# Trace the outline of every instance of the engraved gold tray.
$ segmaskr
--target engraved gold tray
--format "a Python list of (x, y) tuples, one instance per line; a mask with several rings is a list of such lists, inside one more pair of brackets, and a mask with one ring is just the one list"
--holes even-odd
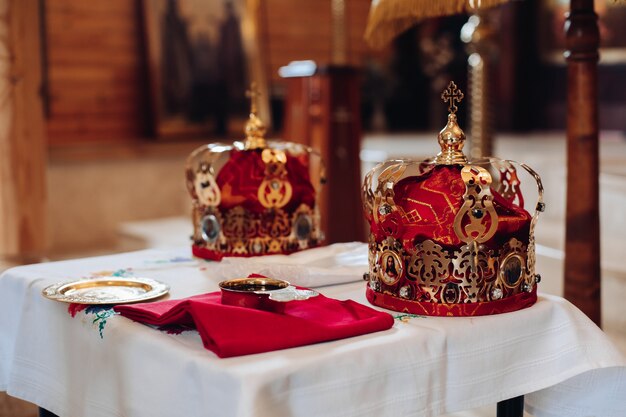
[(56, 283), (45, 288), (42, 292), (43, 296), (49, 299), (68, 303), (87, 304), (119, 304), (132, 303), (154, 299), (167, 294), (170, 286), (152, 279), (135, 277), (115, 277), (111, 276), (92, 279), (82, 279), (69, 282)]

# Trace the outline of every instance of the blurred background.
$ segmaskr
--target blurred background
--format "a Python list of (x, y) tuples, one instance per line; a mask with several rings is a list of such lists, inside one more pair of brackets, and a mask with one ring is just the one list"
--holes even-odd
[[(48, 192), (46, 257), (118, 245), (118, 225), (128, 221), (187, 215), (189, 206), (183, 182), (183, 164), (187, 153), (204, 142), (242, 139), (243, 133), (235, 126), (224, 129), (219, 108), (229, 107), (228, 113), (246, 116), (246, 103), (233, 105), (223, 98), (229, 94), (211, 90), (211, 83), (223, 84), (225, 76), (202, 74), (210, 81), (194, 80), (191, 73), (203, 64), (188, 69), (187, 81), (183, 70), (166, 72), (180, 57), (168, 55), (155, 63), (148, 50), (150, 43), (173, 43), (172, 49), (201, 50), (203, 38), (208, 50), (195, 61), (213, 58), (206, 68), (239, 65), (240, 80), (230, 81), (231, 97), (243, 97), (252, 65), (244, 56), (237, 58), (234, 49), (244, 50), (243, 37), (234, 35), (229, 57), (209, 41), (228, 43), (219, 37), (224, 22), (208, 13), (191, 15), (185, 8), (201, 2), (227, 8), (231, 1), (129, 1), (85, 2), (78, 0), (46, 0), (41, 2), (42, 105), (45, 111), (44, 130), (47, 153), (47, 188)], [(447, 108), (438, 98), (450, 79), (467, 92), (467, 49), (459, 34), (469, 16), (459, 15), (425, 20), (407, 31), (382, 50), (370, 50), (363, 38), (370, 3), (365, 0), (345, 0), (345, 63), (358, 71), (363, 150), (376, 150), (370, 139), (393, 141), (393, 153), (409, 154), (418, 136), (407, 132), (435, 132), (443, 127)], [(549, 137), (564, 137), (566, 84), (562, 42), (555, 33), (561, 33), (564, 6), (558, 1), (513, 2), (488, 11), (496, 34), (494, 68), (489, 84), (495, 105), (491, 116), (496, 134), (517, 134), (520, 141), (535, 139), (531, 148), (538, 156), (547, 142), (537, 132), (560, 132)], [(333, 19), (330, 1), (267, 0), (260, 3), (253, 16), (257, 35), (253, 46), (270, 103), (272, 136), (295, 141), (303, 140), (285, 131), (290, 79), (279, 76), (279, 69), (293, 61), (312, 60), (319, 68), (333, 63)], [(614, 61), (600, 65), (600, 125), (613, 141), (621, 142), (626, 128), (626, 39), (622, 39), (622, 51), (614, 51)], [(207, 128), (197, 133), (170, 128), (166, 135), (158, 135), (165, 121), (155, 104), (164, 94), (154, 82), (156, 67), (160, 67), (164, 79), (179, 80), (178, 94), (204, 85), (207, 95), (179, 99), (186, 102), (188, 119), (202, 119)], [(174, 11), (169, 23), (185, 36), (168, 36), (166, 42), (147, 30), (146, 16), (157, 3), (170, 4)], [(422, 135), (433, 145), (414, 157), (428, 156), (437, 151), (433, 135)], [(467, 99), (460, 109), (461, 124), (469, 131), (465, 116), (470, 106)], [(317, 110), (300, 106), (294, 112), (309, 113)], [(615, 27), (609, 27), (611, 36), (625, 35)], [(624, 6), (613, 9), (626, 14)], [(242, 12), (234, 18), (243, 22)], [(376, 159), (370, 151), (365, 157)]]

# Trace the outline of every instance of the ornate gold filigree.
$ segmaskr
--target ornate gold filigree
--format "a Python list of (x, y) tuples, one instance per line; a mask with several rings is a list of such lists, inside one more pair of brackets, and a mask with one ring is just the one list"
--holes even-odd
[(505, 162), (498, 167), (500, 176), (500, 182), (497, 191), (501, 196), (509, 202), (524, 208), (524, 201), (520, 186), (521, 184), (516, 169), (513, 165)]
[(248, 253), (256, 255), (260, 255), (267, 252), (267, 244), (266, 239), (260, 238), (253, 238), (255, 239), (251, 239), (248, 241), (248, 245), (247, 247)]
[(400, 211), (402, 214), (402, 209), (394, 203), (394, 186), (401, 177), (406, 169), (406, 165), (399, 163), (391, 165), (382, 171), (378, 178), (378, 186), (374, 198), (373, 210), (373, 215), (376, 222), (381, 222), (384, 217), (396, 211)]
[(279, 209), (285, 206), (290, 200), (292, 196), (292, 186), (288, 181), (277, 178), (271, 178), (269, 179), (264, 179), (258, 189), (258, 198), (260, 203), (265, 207)]
[(268, 253), (280, 253), (282, 250), (282, 243), (280, 239), (271, 239), (270, 241), (269, 239), (268, 249)]
[(221, 201), (221, 192), (215, 180), (212, 167), (208, 163), (204, 162), (199, 165), (194, 182), (194, 189), (198, 199), (203, 205), (214, 207), (218, 206)]
[(286, 171), (284, 167), (287, 161), (287, 157), (284, 151), (279, 149), (274, 149), (268, 148), (263, 150), (261, 155), (262, 159), (265, 164), (270, 166), (269, 171), (269, 175), (277, 175), (277, 176), (286, 174)]
[(249, 212), (240, 206), (236, 206), (228, 211), (225, 216), (225, 220), (223, 225), (224, 231), (225, 237), (246, 238), (254, 237), (256, 234), (258, 220), (249, 215)]
[(407, 278), (414, 281), (421, 280), (421, 282), (427, 285), (434, 285), (445, 279), (448, 275), (448, 261), (444, 256), (444, 252), (442, 247), (431, 240), (427, 240), (418, 245), (415, 252), (410, 258), (408, 262)]
[[(319, 227), (320, 220), (317, 212), (305, 204), (301, 204), (295, 212), (289, 213), (279, 209), (256, 213), (248, 211), (241, 206), (237, 206), (223, 213), (216, 208), (206, 207), (196, 203), (193, 211), (194, 227), (193, 241), (196, 246), (228, 254), (241, 255), (260, 255), (274, 253), (286, 253), (318, 246), (323, 237)], [(203, 223), (208, 216), (213, 216), (212, 223), (214, 227), (215, 236), (210, 237), (202, 231)]]
[(199, 244), (203, 241), (201, 233), (201, 222), (205, 211), (204, 208), (195, 201), (194, 200), (192, 207), (192, 217), (194, 229), (192, 239), (195, 244)]
[(536, 180), (538, 191), (538, 198), (533, 216), (531, 222), (529, 234), (529, 244), (527, 264), (527, 268), (529, 275), (526, 280), (527, 284), (531, 287), (535, 284), (535, 266), (536, 262), (535, 243), (535, 236), (534, 232), (537, 220), (538, 220), (539, 214), (545, 210), (545, 204), (543, 201), (544, 188), (540, 176), (531, 168), (525, 164), (520, 164), (520, 166), (528, 172)]
[(488, 264), (486, 252), (482, 251), (474, 244), (460, 246), (460, 250), (452, 255), (450, 262), (452, 266), (452, 275), (457, 283), (463, 283), (459, 286), (465, 291), (469, 298), (473, 298), (477, 296), (481, 288), (483, 281), (483, 267)]
[(467, 165), (462, 168), (461, 172), (461, 176), (466, 186), (466, 191), (463, 197), (464, 202), (456, 216), (454, 222), (454, 230), (458, 238), (462, 241), (467, 243), (474, 242), (482, 243), (490, 239), (496, 233), (498, 222), (497, 214), (493, 205), (493, 197), (490, 190), (491, 180), (490, 174), (483, 168), (477, 166)]
[(261, 204), (266, 208), (278, 209), (284, 207), (291, 199), (293, 190), (291, 185), (287, 178), (287, 174), (286, 165), (287, 159), (285, 151), (267, 148), (262, 151), (262, 159), (265, 164), (265, 178), (261, 183), (258, 189), (257, 196)]
[(244, 241), (242, 240), (236, 240), (233, 242), (231, 242), (232, 246), (231, 245), (230, 251), (231, 253), (239, 255), (243, 255), (247, 253), (247, 249)]
[(280, 209), (276, 209), (262, 213), (259, 224), (259, 234), (262, 236), (268, 236), (274, 238), (289, 236), (292, 230), (292, 225), (287, 213)]
[[(513, 237), (501, 248), (493, 250), (475, 243), (464, 245), (457, 249), (446, 249), (431, 240), (426, 240), (415, 245), (413, 249), (408, 250), (398, 241), (387, 237), (383, 242), (370, 245), (370, 286), (377, 291), (381, 291), (405, 298), (414, 299), (420, 296), (438, 303), (472, 303), (489, 301), (527, 291), (533, 287), (524, 286), (533, 277), (525, 266), (528, 253), (528, 246)], [(505, 277), (500, 268), (501, 262), (506, 264), (509, 259), (516, 259), (520, 261), (520, 277), (515, 282), (503, 281)], [(401, 274), (398, 280), (383, 276), (383, 269), (389, 257), (393, 257), (395, 265), (407, 268), (404, 280)], [(401, 295), (394, 290), (403, 286), (409, 286), (412, 290)], [(494, 293), (494, 288), (501, 292)]]

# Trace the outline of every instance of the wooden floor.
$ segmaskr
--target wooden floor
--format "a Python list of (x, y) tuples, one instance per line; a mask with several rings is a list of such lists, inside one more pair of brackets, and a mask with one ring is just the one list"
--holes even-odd
[(9, 396), (2, 392), (0, 392), (0, 417), (34, 417), (38, 416), (38, 411), (37, 407), (32, 404), (25, 402)]

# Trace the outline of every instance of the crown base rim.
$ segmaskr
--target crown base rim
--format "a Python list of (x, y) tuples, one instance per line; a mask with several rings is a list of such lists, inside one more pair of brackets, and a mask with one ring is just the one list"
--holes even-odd
[(404, 299), (388, 293), (378, 292), (374, 290), (368, 285), (366, 288), (366, 298), (372, 304), (386, 309), (404, 313), (429, 316), (439, 316), (460, 317), (494, 315), (516, 311), (532, 306), (537, 300), (537, 287), (535, 286), (531, 292), (520, 293), (503, 299), (484, 302), (449, 304), (416, 301)]
[[(204, 246), (197, 245), (193, 244), (192, 247), (192, 255), (195, 257), (213, 261), (220, 261), (225, 257), (236, 257), (245, 258), (258, 257), (270, 255), (289, 255), (298, 252), (300, 252), (304, 249), (297, 248), (290, 250), (282, 249), (279, 251), (256, 253), (248, 253), (227, 252), (210, 249)], [(311, 244), (306, 249), (312, 249), (321, 246), (321, 242), (316, 244)]]

